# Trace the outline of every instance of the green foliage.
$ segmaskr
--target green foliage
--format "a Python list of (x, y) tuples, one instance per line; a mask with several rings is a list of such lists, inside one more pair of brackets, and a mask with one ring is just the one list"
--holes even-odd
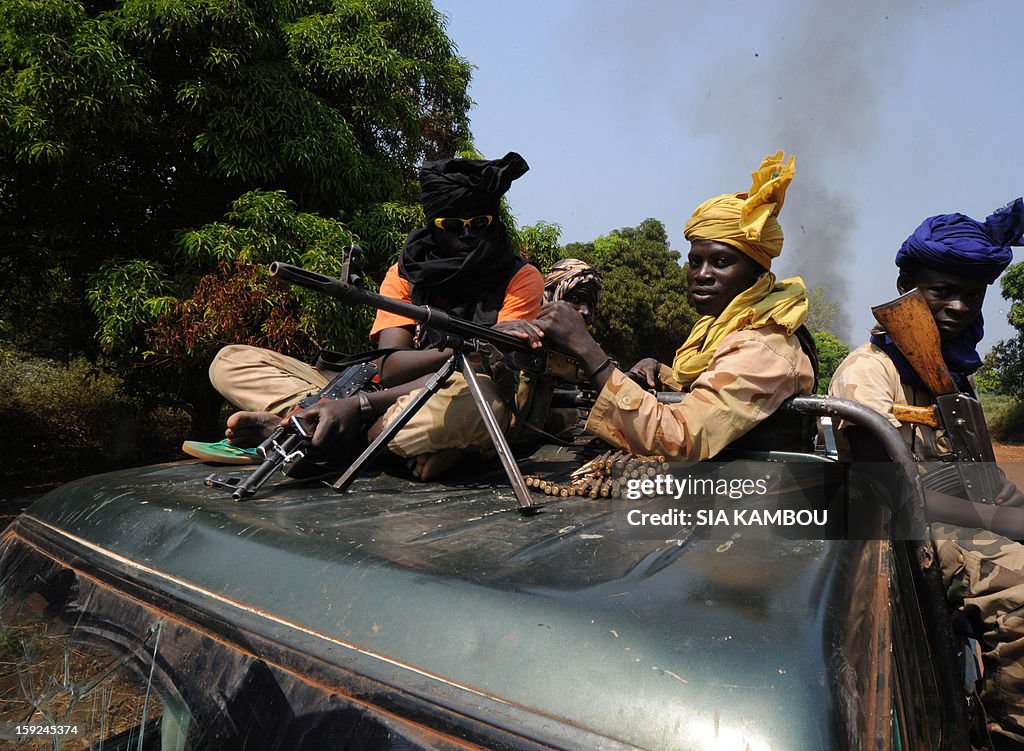
[(153, 262), (137, 259), (118, 263), (113, 261), (104, 264), (93, 278), (87, 297), (90, 307), (101, 323), (98, 336), (101, 347), (109, 354), (125, 354), (133, 356), (140, 354), (139, 339), (145, 329), (153, 323), (157, 317), (168, 312), (175, 301), (169, 294), (171, 286), (162, 268)]
[(838, 302), (828, 296), (828, 287), (820, 286), (808, 290), (808, 314), (805, 325), (810, 332), (829, 332), (839, 306)]
[[(208, 354), (226, 338), (288, 342), (293, 350), (310, 351), (318, 344), (352, 346), (368, 315), (349, 315), (310, 293), (273, 290), (253, 272), (278, 257), (334, 274), (340, 270), (339, 249), (359, 235), (369, 252), (370, 275), (377, 278), (417, 221), (415, 168), (421, 161), (454, 154), (467, 144), (470, 64), (457, 54), (430, 0), (161, 0), (111, 0), (100, 4), (74, 0), (0, 0), (0, 274), (11, 281), (0, 301), (0, 325), (27, 351), (55, 356), (97, 355), (93, 342), (130, 378), (159, 367), (166, 376), (153, 384), (153, 399), (199, 401)], [(175, 314), (188, 322), (176, 335), (169, 322)]]
[(975, 385), (978, 393), (998, 395), (1005, 394), (1000, 369), (1000, 357), (998, 349), (992, 349), (987, 353), (982, 362), (982, 366), (974, 375)]
[(159, 461), (174, 457), (188, 416), (163, 409), (146, 412), (139, 401), (126, 394), (118, 377), (96, 367), (82, 357), (63, 363), (27, 355), (0, 341), (0, 429), (6, 435), (16, 435), (17, 439), (6, 445), (7, 479), (22, 479), (37, 484), (64, 481), (83, 474), (99, 472), (142, 461)]
[[(85, 280), (116, 259), (144, 261), (176, 268), (178, 233), (219, 221), (235, 200), (252, 191), (282, 191), (304, 215), (386, 218), (374, 205), (408, 202), (415, 196), (415, 167), (421, 160), (453, 154), (467, 142), (470, 64), (456, 54), (439, 15), (427, 0), (245, 0), (218, 2), (115, 0), (100, 4), (63, 0), (0, 0), (0, 272), (13, 281), (0, 304), (0, 320), (24, 342), (30, 349), (66, 351), (91, 339), (98, 323), (86, 311)], [(192, 247), (192, 272), (212, 271), (239, 242), (209, 230), (211, 246)], [(253, 256), (273, 250), (271, 238), (252, 242)], [(249, 228), (261, 226), (256, 216), (245, 216)], [(106, 330), (123, 331), (121, 324), (102, 323)], [(403, 215), (392, 235), (407, 227)]]
[[(313, 355), (315, 351), (295, 351), (280, 335), (290, 326), (284, 311), (290, 311), (294, 319), (290, 327), (310, 341), (328, 348), (352, 351), (365, 348), (371, 313), (367, 309), (347, 307), (320, 293), (270, 280), (265, 269), (273, 260), (282, 261), (335, 277), (342, 274), (343, 250), (358, 240), (349, 229), (339, 221), (297, 211), (296, 205), (281, 192), (252, 191), (237, 199), (227, 216), (228, 222), (213, 223), (184, 235), (181, 244), (188, 257), (212, 256), (221, 261), (233, 261), (237, 267), (259, 267), (248, 286), (227, 303), (222, 315), (215, 315), (216, 306), (207, 303), (192, 318), (199, 326), (188, 352), (206, 357), (221, 344), (244, 341), (283, 350), (292, 355)], [(256, 307), (240, 317), (250, 323), (225, 335), (220, 324), (229, 316), (236, 317), (247, 306)], [(209, 345), (197, 351), (196, 341)]]
[(1024, 402), (1024, 263), (1018, 263), (1010, 266), (1000, 280), (1003, 296), (1012, 301), (1007, 320), (1019, 333), (1012, 339), (999, 342), (993, 348), (989, 355), (995, 363), (994, 370), (999, 386), (999, 392), (1011, 395)]
[[(4, 407), (24, 410), (27, 418), (42, 418), (48, 410), (56, 412), (66, 409), (85, 411), (104, 408), (105, 404), (113, 402), (117, 394), (116, 381), (83, 359), (73, 360), (66, 368), (53, 361), (29, 356), (8, 348), (2, 348), (0, 354), (0, 398)], [(81, 429), (80, 425), (75, 424), (67, 426), (71, 432)]]
[(620, 232), (615, 232), (598, 238), (592, 243), (593, 263), (600, 264), (606, 259), (613, 258), (616, 254), (624, 252), (629, 244), (629, 239)]
[(225, 218), (181, 235), (179, 248), (188, 266), (201, 268), (205, 259), (214, 258), (220, 265), (210, 273), (168, 276), (152, 264), (139, 260), (105, 265), (93, 278), (88, 297), (94, 313), (101, 322), (100, 340), (104, 353), (123, 365), (128, 390), (148, 403), (165, 402), (180, 405), (195, 413), (194, 404), (209, 362), (216, 350), (228, 343), (242, 343), (263, 346), (308, 360), (322, 347), (349, 352), (367, 349), (372, 310), (346, 306), (324, 295), (269, 278), (267, 267), (274, 259), (333, 276), (342, 275), (342, 249), (358, 240), (342, 222), (299, 211), (283, 192), (251, 191), (235, 201)]
[(119, 40), (107, 18), (91, 15), (82, 3), (66, 0), (43, 3), (30, 0), (8, 0), (0, 5), (0, 59), (5, 63), (0, 81), (0, 130), (9, 133), (7, 150), (17, 163), (30, 164), (54, 164), (81, 157), (79, 139), (85, 134), (103, 129), (129, 136), (138, 133), (145, 119), (144, 104), (154, 92), (155, 82)]
[(849, 353), (850, 348), (829, 330), (838, 309), (838, 302), (828, 296), (828, 288), (824, 286), (808, 289), (808, 314), (804, 325), (811, 333), (817, 349), (819, 364), (819, 376), (816, 394), (826, 394), (834, 372), (838, 366)]
[(995, 344), (983, 364), (995, 363), (994, 372), (999, 387), (997, 393), (1005, 394), (1024, 401), (1024, 333), (1012, 339), (1001, 341)]
[(817, 394), (827, 394), (829, 385), (836, 369), (849, 353), (850, 347), (843, 343), (831, 332), (824, 330), (812, 331), (812, 336), (816, 345), (819, 363), (819, 376)]
[(642, 357), (655, 357), (670, 364), (676, 350), (684, 341), (698, 316), (688, 301), (685, 270), (679, 265), (679, 254), (670, 248), (664, 225), (656, 219), (646, 219), (638, 227), (618, 229), (587, 244), (569, 244), (563, 250), (563, 257), (575, 257), (593, 264), (602, 275), (602, 291), (594, 334), (609, 353), (625, 367), (629, 367)]
[(533, 262), (544, 272), (548, 271), (554, 263), (566, 257), (559, 243), (561, 232), (560, 225), (542, 220), (533, 225), (525, 226), (519, 229), (520, 253), (526, 258)]
[(1024, 336), (1024, 261), (1010, 266), (1000, 279), (1000, 283), (1004, 298), (1013, 301), (1008, 315), (1008, 322)]
[(373, 205), (353, 215), (349, 223), (353, 233), (361, 239), (364, 253), (365, 268), (380, 280), (384, 271), (392, 264), (397, 261), (410, 231), (423, 225), (424, 219), (422, 208), (419, 204), (410, 204), (395, 202), (386, 202)]

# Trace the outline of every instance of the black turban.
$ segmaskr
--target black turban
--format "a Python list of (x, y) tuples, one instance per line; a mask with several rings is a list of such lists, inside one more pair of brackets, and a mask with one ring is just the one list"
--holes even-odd
[(508, 190), (513, 181), (527, 172), (529, 167), (524, 158), (514, 152), (510, 152), (499, 160), (446, 159), (424, 163), (420, 171), (421, 201), (427, 219), (462, 213), (498, 214), (500, 199)]

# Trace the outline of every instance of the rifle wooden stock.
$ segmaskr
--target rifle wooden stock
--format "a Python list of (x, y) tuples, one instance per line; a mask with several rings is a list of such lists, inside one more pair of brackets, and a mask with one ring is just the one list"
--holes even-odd
[(896, 346), (935, 396), (960, 392), (958, 387), (942, 357), (940, 335), (928, 304), (920, 290), (915, 289), (894, 300), (872, 308), (872, 312)]
[[(927, 302), (920, 290), (915, 289), (892, 301), (871, 309), (875, 317), (935, 398), (935, 408), (914, 408), (907, 405), (894, 405), (894, 414), (898, 419), (925, 424), (945, 430), (955, 461), (952, 468), (966, 497), (972, 501), (992, 503), (1002, 486), (1002, 477), (998, 472), (991, 443), (980, 404), (973, 396), (961, 392), (942, 355), (940, 334)], [(940, 479), (948, 472), (929, 473)], [(903, 410), (902, 417), (897, 411), (897, 407)], [(923, 409), (927, 414), (916, 412)]]
[(896, 419), (902, 422), (909, 422), (917, 424), (922, 424), (934, 428), (940, 427), (940, 422), (936, 413), (935, 407), (915, 406), (899, 403), (894, 403), (893, 408), (893, 414)]

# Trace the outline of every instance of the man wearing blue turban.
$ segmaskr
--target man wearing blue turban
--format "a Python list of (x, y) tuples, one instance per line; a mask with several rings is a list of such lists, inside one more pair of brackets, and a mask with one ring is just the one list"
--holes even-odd
[[(1024, 540), (1024, 509), (1008, 507), (1024, 505), (1024, 494), (1007, 480), (994, 502), (1004, 507), (997, 522), (991, 505), (979, 511), (974, 503), (928, 490), (928, 509), (950, 604), (972, 615), (983, 649), (984, 676), (980, 694), (989, 719), (988, 729), (997, 749), (1024, 749), (1024, 617), (1024, 546), (1014, 540)], [(943, 357), (961, 390), (974, 394), (970, 377), (982, 364), (976, 348), (983, 335), (982, 305), (987, 289), (1013, 260), (1011, 246), (1024, 244), (1024, 200), (1018, 198), (980, 222), (959, 213), (928, 217), (902, 245), (895, 258), (899, 271), (897, 287), (901, 295), (917, 287), (924, 295), (939, 331)], [(829, 394), (858, 401), (882, 414), (900, 431), (917, 460), (928, 463), (951, 453), (944, 431), (923, 425), (900, 422), (893, 414), (894, 404), (929, 406), (936, 400), (884, 330), (875, 330), (869, 342), (852, 352), (835, 372)], [(842, 450), (859, 462), (886, 461), (886, 454), (863, 430), (841, 424), (838, 431)], [(976, 528), (981, 518), (986, 527)]]

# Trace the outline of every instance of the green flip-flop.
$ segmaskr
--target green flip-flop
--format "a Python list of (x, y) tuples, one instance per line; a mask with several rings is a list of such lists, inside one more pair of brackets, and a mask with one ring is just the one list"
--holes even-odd
[(183, 442), (182, 447), (183, 452), (189, 455), (205, 461), (226, 464), (244, 464), (261, 463), (255, 448), (240, 448), (229, 443), (227, 438), (218, 442), (212, 443), (187, 440)]

